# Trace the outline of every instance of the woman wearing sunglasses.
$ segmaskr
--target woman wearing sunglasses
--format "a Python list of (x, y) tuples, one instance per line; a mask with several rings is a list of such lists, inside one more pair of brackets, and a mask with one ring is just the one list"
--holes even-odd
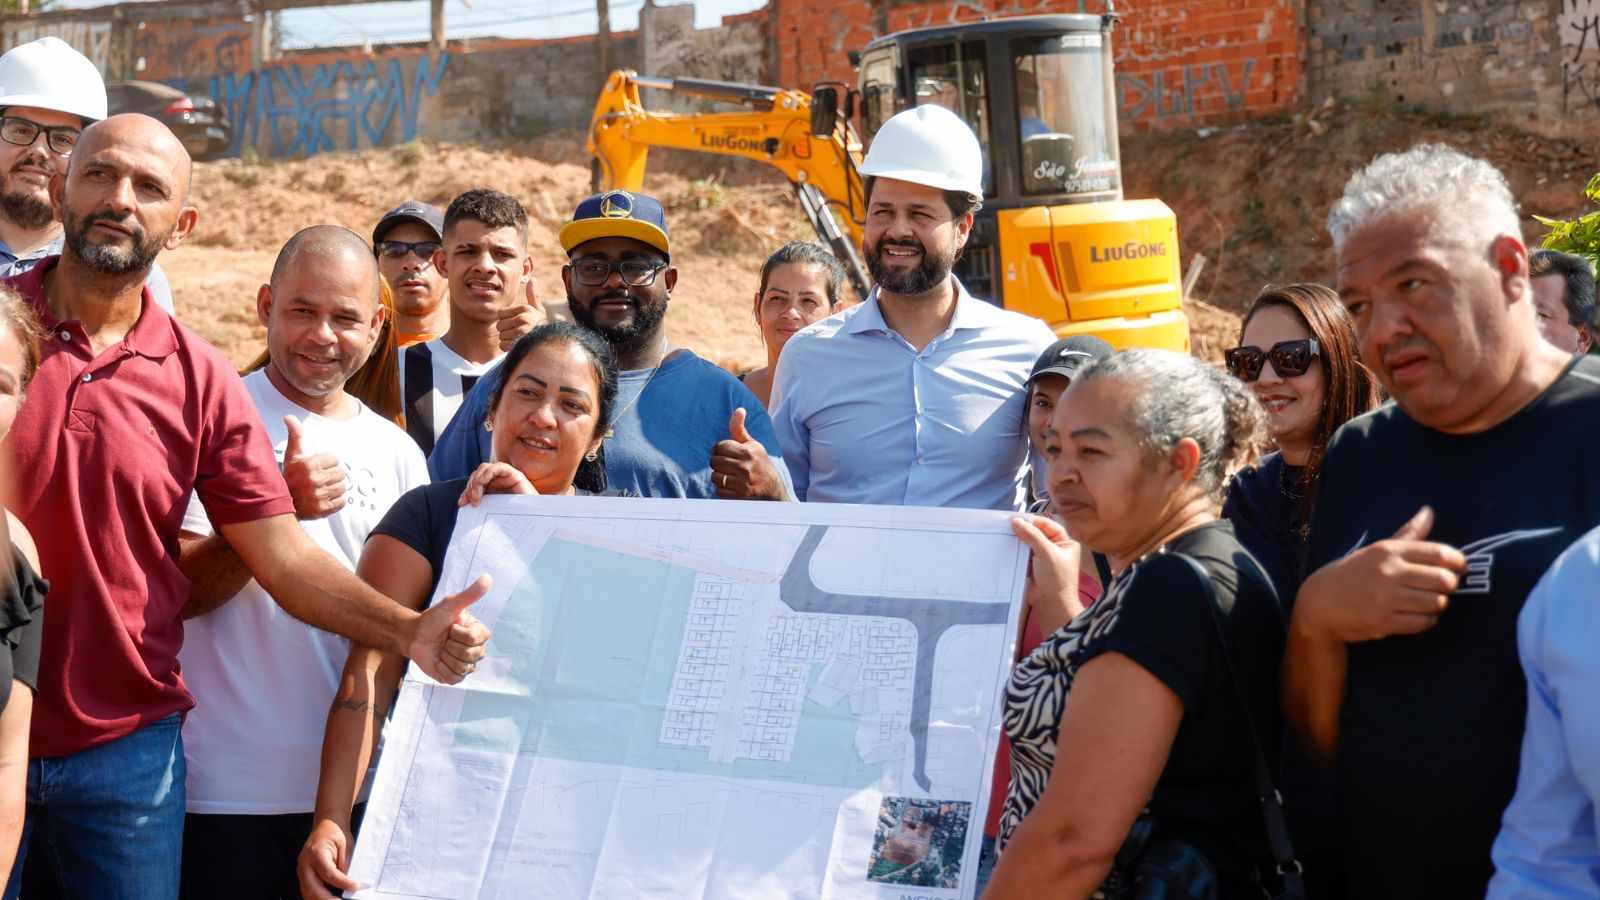
[[(1334, 291), (1317, 283), (1263, 287), (1243, 322), (1240, 346), (1225, 352), (1229, 371), (1250, 386), (1267, 413), (1268, 427), (1279, 449), (1233, 477), (1222, 514), (1233, 523), (1238, 541), (1264, 566), (1283, 604), (1292, 602), (1304, 573), (1306, 545), (1322, 455), (1331, 437), (1344, 422), (1376, 407), (1381, 397), (1371, 373), (1358, 360), (1354, 324)], [(1283, 776), (1291, 827), (1305, 864), (1312, 898), (1345, 896), (1337, 855), (1338, 839), (1326, 824), (1336, 820), (1337, 796), (1329, 772), (1310, 762), (1306, 754), (1293, 744), (1284, 747)]]
[(1379, 393), (1370, 372), (1358, 361), (1354, 325), (1335, 292), (1320, 284), (1306, 283), (1265, 287), (1252, 304), (1242, 328), (1240, 345), (1225, 353), (1229, 372), (1249, 385), (1267, 413), (1269, 430), (1279, 449), (1233, 479), (1222, 514), (1233, 522), (1239, 539), (1265, 567), (1284, 602), (1291, 600), (1299, 586), (1322, 452), (1334, 432), (1344, 422), (1377, 406)]

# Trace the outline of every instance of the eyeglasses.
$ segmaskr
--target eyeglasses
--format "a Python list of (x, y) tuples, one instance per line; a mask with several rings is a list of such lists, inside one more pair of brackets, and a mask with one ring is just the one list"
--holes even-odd
[(51, 151), (59, 155), (69, 155), (80, 136), (80, 129), (65, 126), (53, 127), (46, 127), (27, 119), (13, 116), (0, 116), (0, 139), (17, 146), (31, 146), (42, 131), (46, 136), (46, 144)]
[(403, 242), (399, 241), (385, 240), (378, 242), (377, 249), (383, 256), (393, 259), (400, 259), (409, 254), (414, 254), (425, 261), (431, 259), (434, 253), (442, 247), (441, 243), (436, 241)]
[(593, 258), (585, 258), (572, 263), (572, 269), (578, 282), (590, 286), (604, 285), (613, 271), (618, 272), (624, 284), (631, 286), (647, 286), (653, 283), (659, 272), (668, 267), (666, 263), (635, 260), (626, 260), (615, 262)]
[(1243, 382), (1254, 382), (1259, 378), (1265, 362), (1270, 360), (1276, 373), (1282, 377), (1292, 377), (1305, 374), (1309, 369), (1314, 358), (1320, 356), (1320, 347), (1316, 339), (1303, 339), (1278, 342), (1265, 351), (1255, 346), (1240, 346), (1225, 351), (1225, 360), (1229, 372)]

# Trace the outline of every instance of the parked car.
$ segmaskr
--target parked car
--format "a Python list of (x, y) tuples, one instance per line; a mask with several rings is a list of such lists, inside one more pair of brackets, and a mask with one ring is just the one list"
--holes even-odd
[(225, 109), (208, 96), (188, 93), (165, 84), (145, 81), (110, 82), (106, 87), (109, 113), (143, 113), (164, 121), (182, 142), (192, 157), (197, 160), (215, 159), (227, 154), (232, 148), (232, 128)]

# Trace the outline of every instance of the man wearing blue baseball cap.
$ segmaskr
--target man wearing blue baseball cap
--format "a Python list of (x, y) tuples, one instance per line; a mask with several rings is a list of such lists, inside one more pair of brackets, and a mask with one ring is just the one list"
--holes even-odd
[[(573, 319), (602, 336), (613, 347), (620, 372), (617, 404), (604, 448), (608, 486), (650, 497), (785, 499), (793, 494), (770, 419), (757, 398), (730, 374), (684, 348), (674, 348), (665, 334), (664, 321), (679, 272), (672, 266), (667, 224), (660, 202), (646, 195), (616, 190), (585, 198), (559, 236), (570, 262), (561, 271)], [(489, 458), (488, 435), (481, 426), (495, 378), (485, 377), (470, 391), (461, 413), (439, 439), (428, 464), (435, 479), (464, 477)]]

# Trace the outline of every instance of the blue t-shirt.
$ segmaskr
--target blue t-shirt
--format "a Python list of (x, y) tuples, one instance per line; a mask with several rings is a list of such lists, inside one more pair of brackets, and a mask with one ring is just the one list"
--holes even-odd
[[(678, 498), (717, 498), (709, 461), (715, 444), (729, 438), (729, 421), (736, 408), (747, 410), (746, 428), (766, 449), (791, 495), (792, 487), (769, 415), (759, 400), (730, 373), (684, 349), (671, 355), (651, 377), (651, 369), (620, 372), (613, 434), (604, 444), (608, 489), (632, 492), (645, 497)], [(490, 434), (483, 426), (491, 392), (499, 377), (497, 370), (479, 378), (448, 427), (438, 439), (428, 464), (436, 482), (468, 476), (490, 456)]]

